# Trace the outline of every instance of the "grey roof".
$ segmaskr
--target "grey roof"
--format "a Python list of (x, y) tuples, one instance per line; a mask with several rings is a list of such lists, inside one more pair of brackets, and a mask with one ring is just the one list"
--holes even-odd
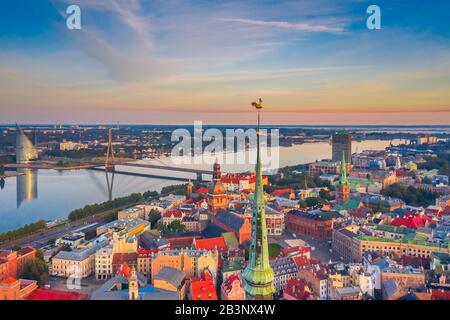
[(242, 226), (244, 222), (244, 218), (238, 216), (225, 210), (219, 210), (215, 217), (218, 221), (231, 228), (236, 231), (239, 231)]
[(139, 218), (135, 219), (129, 219), (125, 218), (127, 219), (119, 219), (106, 224), (98, 227), (98, 229), (103, 230), (114, 229), (117, 231), (125, 230), (129, 230), (141, 224), (143, 224), (147, 227), (148, 226), (149, 227), (150, 226), (150, 222)]
[(171, 284), (175, 287), (177, 288), (181, 287), (182, 283), (185, 278), (186, 274), (182, 271), (172, 267), (163, 267), (158, 274), (154, 276), (154, 280), (162, 280), (166, 281)]
[(140, 237), (140, 245), (147, 249), (157, 248), (168, 245), (169, 243), (167, 239), (163, 237), (158, 238), (151, 234), (151, 233), (147, 231), (143, 233), (142, 233)]
[(71, 260), (82, 261), (86, 259), (90, 256), (96, 253), (96, 251), (100, 249), (109, 245), (109, 241), (108, 240), (105, 240), (98, 242), (91, 246), (91, 247), (84, 249), (77, 249), (70, 251), (60, 251), (54, 258), (66, 260)]
[(383, 298), (386, 299), (390, 298), (392, 296), (398, 291), (398, 287), (396, 281), (392, 278), (387, 281), (383, 283)]
[(350, 238), (353, 238), (358, 236), (359, 235), (345, 228), (340, 228), (342, 229), (336, 230), (340, 233), (341, 233), (346, 236)]

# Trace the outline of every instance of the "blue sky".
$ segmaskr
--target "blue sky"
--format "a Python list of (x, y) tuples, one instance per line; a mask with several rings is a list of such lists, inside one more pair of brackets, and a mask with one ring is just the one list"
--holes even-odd
[[(267, 121), (275, 123), (321, 124), (334, 123), (448, 123), (450, 119), (450, 5), (448, 1), (372, 1), (324, 0), (268, 1), (112, 0), (108, 1), (90, 0), (67, 1), (63, 0), (16, 0), (3, 3), (0, 13), (0, 122), (106, 123), (119, 121), (123, 123), (192, 123), (195, 119), (210, 123), (245, 123), (252, 120), (248, 102), (261, 95), (266, 102)], [(82, 30), (67, 30), (65, 10), (69, 4), (79, 4), (82, 16)], [(382, 29), (371, 31), (366, 28), (366, 8), (373, 3), (379, 5), (382, 13)]]

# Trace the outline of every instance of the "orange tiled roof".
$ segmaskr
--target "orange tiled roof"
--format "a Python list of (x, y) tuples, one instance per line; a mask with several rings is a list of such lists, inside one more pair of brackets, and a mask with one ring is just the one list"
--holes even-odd
[(210, 272), (206, 270), (202, 278), (195, 278), (191, 279), (191, 290), (192, 300), (218, 300), (214, 281)]
[(225, 241), (223, 237), (215, 237), (217, 238), (197, 239), (195, 241), (195, 245), (197, 249), (208, 250), (212, 250), (216, 248), (220, 251), (226, 251), (227, 247)]
[(5, 284), (10, 285), (16, 282), (17, 280), (16, 278), (10, 277), (2, 281), (2, 284)]

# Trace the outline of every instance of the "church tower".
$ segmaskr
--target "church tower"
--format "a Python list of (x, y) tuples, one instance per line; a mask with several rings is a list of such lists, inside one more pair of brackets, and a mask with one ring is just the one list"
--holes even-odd
[(226, 193), (225, 187), (221, 181), (222, 176), (221, 171), (220, 164), (216, 161), (213, 168), (213, 174), (212, 183), (208, 191), (207, 198), (206, 198), (209, 210), (214, 216), (219, 209), (228, 209), (228, 197)]
[(350, 187), (347, 180), (347, 172), (344, 151), (342, 154), (340, 178), (339, 183), (336, 188), (336, 200), (339, 205), (342, 205), (349, 199), (350, 195)]
[(189, 178), (189, 181), (187, 185), (186, 191), (187, 195), (191, 195), (193, 192), (193, 184), (191, 180)]
[(253, 204), (252, 221), (252, 231), (248, 264), (243, 273), (244, 284), (244, 288), (247, 300), (272, 300), (275, 292), (274, 281), (274, 273), (269, 263), (269, 257), (267, 233), (264, 198), (262, 180), (262, 168), (260, 156), (260, 110), (262, 107), (262, 101), (260, 98), (258, 103), (255, 102), (251, 104), (258, 109), (257, 149), (256, 178)]
[(131, 274), (129, 278), (128, 278), (129, 298), (129, 300), (139, 300), (138, 286), (138, 282), (137, 275), (135, 268), (133, 267), (131, 271)]

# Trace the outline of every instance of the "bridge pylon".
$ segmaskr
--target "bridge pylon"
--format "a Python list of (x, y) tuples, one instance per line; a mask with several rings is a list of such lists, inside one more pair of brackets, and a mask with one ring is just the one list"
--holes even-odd
[(105, 171), (110, 172), (114, 171), (115, 170), (114, 157), (114, 151), (112, 143), (112, 128), (109, 128), (108, 133), (108, 142), (106, 158), (105, 163)]

